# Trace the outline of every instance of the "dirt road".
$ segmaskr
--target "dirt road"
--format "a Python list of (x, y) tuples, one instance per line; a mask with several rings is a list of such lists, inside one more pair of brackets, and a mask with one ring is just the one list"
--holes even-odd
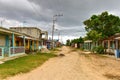
[[(28, 73), (16, 75), (16, 76), (8, 78), (7, 80), (119, 80), (118, 78), (114, 78), (114, 76), (111, 76), (110, 73), (112, 73), (112, 72), (108, 71), (112, 69), (113, 68), (109, 68), (110, 64), (112, 64), (113, 63), (108, 64), (110, 63), (106, 64), (108, 63), (104, 61), (101, 61), (109, 58), (104, 58), (104, 59), (97, 57), (93, 55), (88, 55), (83, 53), (79, 51), (72, 50), (72, 52), (70, 48), (64, 46), (64, 48), (63, 46), (61, 52), (58, 53), (63, 53), (66, 55), (62, 57), (59, 57), (53, 58), (49, 60), (40, 67), (39, 67), (36, 69)], [(115, 59), (110, 61), (114, 61), (117, 65), (118, 63), (118, 62), (116, 63)], [(117, 69), (113, 70), (113, 72), (114, 73), (116, 72), (114, 72), (115, 70)], [(118, 70), (120, 70), (119, 67)], [(94, 57), (91, 57), (92, 56)], [(115, 68), (115, 65), (114, 66)], [(118, 74), (119, 76), (119, 73)]]

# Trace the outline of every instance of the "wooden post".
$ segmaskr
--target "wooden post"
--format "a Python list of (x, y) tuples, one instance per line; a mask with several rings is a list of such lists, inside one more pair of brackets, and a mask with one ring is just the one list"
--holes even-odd
[(25, 48), (25, 36), (23, 36), (23, 45)]
[(15, 44), (13, 43), (15, 43), (14, 34), (13, 32), (12, 37), (12, 46), (13, 48)]
[(23, 36), (23, 41), (24, 51), (25, 53), (25, 44), (26, 46), (25, 41), (25, 36)]
[(110, 49), (110, 40), (108, 40), (108, 49)]

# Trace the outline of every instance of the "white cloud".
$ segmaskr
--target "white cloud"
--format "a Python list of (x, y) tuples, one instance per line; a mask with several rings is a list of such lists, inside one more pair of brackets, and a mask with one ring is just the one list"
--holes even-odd
[[(60, 34), (66, 38), (62, 38), (64, 39), (73, 38), (77, 37), (84, 36), (86, 32), (85, 31), (83, 23), (84, 20), (88, 19), (91, 15), (95, 14), (99, 14), (104, 11), (107, 11), (115, 15), (120, 16), (119, 9), (120, 11), (120, 4), (119, 6), (120, 0), (46, 0), (48, 1), (42, 0), (0, 0), (0, 21), (4, 19), (6, 20), (4, 21), (3, 22), (3, 26), (8, 27), (6, 28), (13, 26), (23, 26), (23, 20), (24, 21), (28, 22), (24, 24), (24, 26), (36, 26), (43, 30), (47, 30), (49, 33), (49, 35), (51, 35), (52, 27), (52, 19), (53, 15), (60, 13), (63, 13), (63, 16), (59, 18), (58, 19), (55, 25), (55, 28), (59, 30), (62, 33)], [(55, 32), (55, 37), (57, 34), (57, 32)]]

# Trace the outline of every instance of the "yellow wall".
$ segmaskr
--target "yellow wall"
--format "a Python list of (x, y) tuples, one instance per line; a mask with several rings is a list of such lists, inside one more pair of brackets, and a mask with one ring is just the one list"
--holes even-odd
[(0, 35), (0, 46), (5, 46), (5, 36)]
[(16, 46), (16, 37), (14, 35), (14, 46)]
[(28, 45), (27, 47), (29, 50), (30, 46), (30, 40), (28, 40)]

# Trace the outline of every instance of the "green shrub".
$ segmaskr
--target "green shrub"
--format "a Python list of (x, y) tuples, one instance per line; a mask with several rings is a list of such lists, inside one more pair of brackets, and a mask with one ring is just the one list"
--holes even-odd
[(96, 46), (98, 47), (93, 47), (92, 51), (97, 53), (100, 54), (104, 54), (104, 47), (100, 46)]
[(97, 53), (96, 52), (97, 47), (93, 47), (92, 50), (93, 53)]

